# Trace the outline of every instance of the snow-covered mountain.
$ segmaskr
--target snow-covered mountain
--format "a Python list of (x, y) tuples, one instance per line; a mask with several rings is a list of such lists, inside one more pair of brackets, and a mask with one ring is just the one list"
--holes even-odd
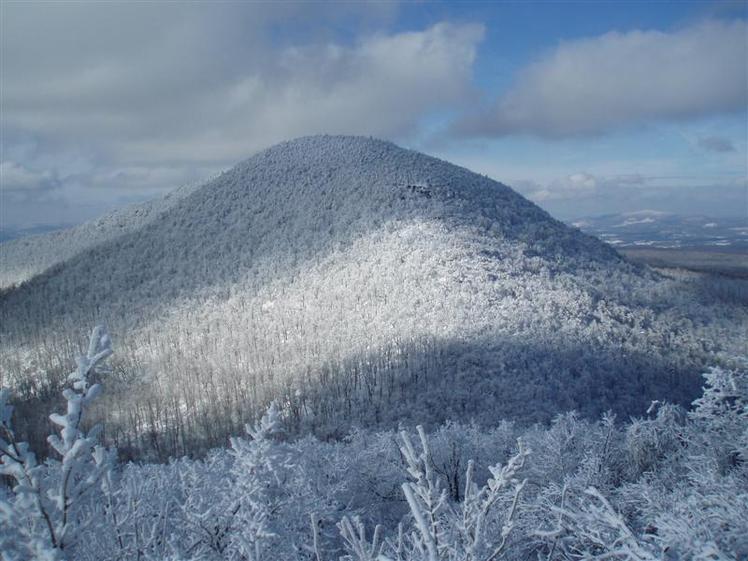
[(193, 190), (197, 186), (185, 186), (172, 191), (162, 198), (131, 205), (124, 208), (115, 210), (97, 219), (78, 226), (30, 235), (17, 236), (9, 234), (15, 238), (0, 244), (0, 289), (19, 284), (91, 247), (139, 229)]
[(75, 225), (68, 223), (61, 223), (57, 224), (34, 224), (30, 226), (8, 226), (4, 224), (0, 224), (0, 243), (6, 242), (25, 237), (45, 234), (64, 229), (72, 228)]
[[(748, 323), (745, 310), (705, 300), (696, 286), (683, 286), (627, 262), (607, 245), (557, 221), (506, 186), (446, 162), (381, 141), (358, 137), (318, 136), (283, 143), (258, 154), (201, 187), (174, 199), (116, 236), (107, 234), (0, 296), (0, 382), (17, 386), (56, 378), (70, 349), (92, 322), (106, 321), (119, 350), (105, 411), (108, 435), (122, 447), (155, 449), (160, 454), (176, 454), (217, 443), (276, 398), (292, 426), (326, 435), (339, 434), (352, 424), (391, 425), (400, 420), (438, 421), (445, 419), (544, 421), (561, 410), (576, 409), (593, 416), (608, 408), (625, 415), (644, 411), (650, 399), (691, 400), (701, 383), (697, 375), (709, 351), (745, 347)], [(4, 253), (12, 271), (15, 252)]]

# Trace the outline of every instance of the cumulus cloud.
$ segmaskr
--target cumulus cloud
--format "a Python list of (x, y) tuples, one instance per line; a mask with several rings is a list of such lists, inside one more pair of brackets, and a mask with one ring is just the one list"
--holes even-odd
[(528, 133), (548, 138), (596, 134), (621, 126), (634, 125), (655, 120), (678, 120), (746, 110), (748, 102), (748, 89), (746, 39), (747, 28), (744, 20), (730, 21), (710, 21), (672, 32), (650, 31), (611, 32), (597, 37), (561, 43), (555, 50), (523, 69), (510, 89), (498, 98), (492, 106), (476, 115), (469, 116), (455, 128), (463, 134), (483, 136), (499, 136), (517, 133)]
[(644, 187), (648, 185), (647, 178), (639, 174), (604, 176), (596, 175), (586, 172), (578, 172), (543, 183), (531, 180), (520, 180), (512, 182), (512, 186), (532, 200), (539, 203), (544, 203), (550, 201), (562, 201), (587, 199), (595, 197), (608, 197), (615, 192), (631, 192), (631, 188)]
[(216, 107), (209, 112), (214, 117), (186, 137), (173, 136), (168, 139), (142, 135), (141, 139), (127, 144), (124, 151), (138, 158), (147, 158), (151, 153), (171, 157), (204, 151), (213, 157), (242, 157), (252, 150), (285, 139), (319, 132), (332, 133), (367, 134), (387, 137), (412, 131), (423, 117), (431, 111), (457, 104), (467, 97), (476, 45), (483, 35), (483, 27), (475, 25), (458, 26), (442, 23), (422, 31), (368, 36), (349, 46), (333, 44), (288, 47), (274, 54), (276, 64), (272, 74), (253, 72), (227, 82), (225, 88), (214, 93), (208, 102)]
[(574, 198), (591, 194), (597, 190), (598, 184), (597, 178), (590, 174), (582, 172), (570, 175), (560, 180), (556, 180), (547, 187), (538, 190), (533, 193), (534, 198), (539, 201), (551, 200), (561, 198)]
[[(222, 3), (219, 9), (206, 3), (102, 3), (13, 3), (3, 7), (0, 59), (3, 88), (2, 125), (6, 155), (31, 139), (34, 154), (24, 154), (18, 165), (46, 170), (62, 179), (61, 191), (68, 198), (88, 196), (113, 198), (171, 188), (213, 173), (279, 141), (307, 134), (328, 133), (368, 134), (385, 137), (411, 134), (432, 113), (456, 108), (471, 95), (472, 62), (484, 32), (482, 25), (441, 23), (420, 29), (389, 31), (394, 4), (241, 3)], [(59, 170), (83, 154), (87, 164), (64, 174)], [(8, 177), (21, 171), (8, 168)]]
[[(423, 30), (387, 34), (362, 30), (359, 38), (345, 41), (335, 37), (306, 37), (302, 31), (286, 40), (271, 36), (274, 24), (295, 25), (289, 7), (280, 5), (278, 14), (266, 5), (240, 4), (214, 10), (198, 4), (176, 9), (172, 6), (93, 6), (73, 19), (68, 9), (50, 8), (62, 20), (55, 23), (37, 9), (34, 19), (10, 10), (3, 56), (5, 126), (61, 143), (86, 139), (99, 150), (134, 162), (171, 160), (233, 161), (269, 144), (298, 135), (326, 132), (369, 134), (390, 136), (410, 130), (428, 112), (463, 101), (468, 93), (475, 50), (484, 33), (481, 25), (438, 24)], [(123, 28), (134, 32), (128, 39)]]
[(58, 185), (58, 182), (52, 173), (48, 171), (37, 171), (29, 169), (16, 162), (7, 160), (0, 163), (0, 182), (3, 190), (16, 193), (23, 193), (47, 191)]
[(735, 146), (731, 140), (720, 136), (707, 136), (705, 137), (700, 137), (697, 142), (699, 147), (706, 151), (722, 153), (731, 152), (735, 152)]

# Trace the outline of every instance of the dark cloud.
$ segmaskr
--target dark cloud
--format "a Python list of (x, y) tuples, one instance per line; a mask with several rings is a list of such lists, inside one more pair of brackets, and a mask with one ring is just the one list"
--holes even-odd
[(699, 147), (707, 151), (722, 153), (731, 152), (735, 152), (735, 147), (731, 140), (717, 136), (700, 137), (697, 142)]
[[(482, 26), (441, 24), (416, 32), (363, 33), (353, 40), (337, 37), (308, 37), (290, 6), (249, 3), (222, 4), (219, 11), (205, 4), (163, 4), (123, 5), (53, 5), (48, 9), (7, 9), (3, 43), (4, 124), (61, 144), (86, 143), (100, 152), (133, 162), (173, 160), (232, 161), (281, 139), (318, 132), (352, 132), (388, 136), (410, 130), (429, 111), (465, 100), (476, 46), (483, 36)], [(296, 7), (322, 27), (332, 15), (314, 13), (303, 3)], [(298, 33), (286, 37), (272, 31), (282, 24), (284, 31), (296, 24)]]

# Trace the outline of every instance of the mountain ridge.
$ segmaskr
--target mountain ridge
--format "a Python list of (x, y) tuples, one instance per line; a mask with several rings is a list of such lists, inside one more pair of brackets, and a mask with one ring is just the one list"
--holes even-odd
[(699, 215), (683, 215), (675, 213), (647, 210), (584, 217), (571, 221), (571, 225), (599, 238), (617, 248), (645, 247), (675, 249), (697, 249), (748, 253), (748, 219), (744, 216), (727, 216), (719, 217)]
[[(0, 275), (0, 288), (24, 281), (47, 268), (99, 243), (131, 232), (144, 226), (182, 199), (215, 183), (215, 179), (204, 184), (177, 189), (160, 198), (129, 206), (72, 228), (10, 241), (0, 244), (0, 259), (6, 263), (4, 275)], [(272, 165), (289, 156), (285, 151), (297, 152), (301, 149), (314, 149), (316, 144), (324, 144), (334, 140), (348, 145), (357, 144), (362, 148), (359, 165), (367, 165), (365, 154), (382, 157), (394, 150), (402, 150), (392, 143), (367, 137), (315, 135), (281, 143), (265, 150), (241, 162), (228, 171), (220, 174), (219, 178), (245, 170), (258, 162), (261, 166)], [(401, 176), (401, 184), (396, 186), (403, 189), (404, 195), (417, 194), (428, 197), (439, 195), (449, 198), (456, 193), (438, 185), (420, 185), (425, 170), (421, 169), (421, 175), (415, 172), (409, 180), (407, 175)], [(31, 258), (41, 245), (54, 247), (53, 255), (35, 259)], [(21, 268), (25, 265), (24, 260), (39, 261), (26, 266), (27, 271), (18, 272), (8, 269), (7, 264)], [(341, 154), (339, 149), (321, 153), (322, 158)], [(540, 208), (533, 205), (535, 211), (543, 212), (544, 218), (558, 222)], [(430, 158), (433, 164), (446, 162), (420, 154), (418, 158)], [(493, 181), (496, 186), (509, 190), (505, 185)], [(88, 243), (82, 243), (75, 238), (86, 238)], [(476, 175), (464, 168), (458, 168), (469, 174)], [(99, 239), (87, 240), (97, 235)], [(410, 150), (405, 153), (419, 154)], [(517, 201), (514, 191), (510, 191)]]
[(0, 243), (0, 262), (3, 266), (0, 272), (0, 290), (25, 282), (48, 269), (96, 245), (136, 230), (156, 217), (198, 186), (192, 185), (174, 189), (162, 197), (134, 204), (109, 212), (98, 218), (73, 226), (55, 229), (51, 231), (12, 239)]
[[(136, 227), (88, 247), (30, 284), (54, 283), (61, 270), (75, 266), (100, 280), (94, 290), (117, 276), (132, 276), (130, 268), (123, 270), (119, 262), (138, 261), (141, 269), (137, 284), (163, 282), (165, 277), (176, 274), (189, 279), (204, 278), (212, 283), (239, 280), (249, 261), (268, 254), (279, 263), (297, 262), (298, 245), (323, 243), (346, 244), (351, 233), (359, 234), (392, 220), (419, 219), (436, 220), (450, 227), (466, 225), (487, 229), (489, 235), (519, 243), (530, 258), (550, 256), (555, 267), (582, 253), (586, 259), (620, 260), (616, 253), (594, 238), (574, 231), (504, 185), (438, 159), (402, 149), (389, 142), (362, 137), (334, 136), (311, 136), (279, 144), (255, 155), (200, 187), (184, 193), (165, 208), (154, 204), (155, 211)], [(232, 271), (205, 268), (198, 274), (190, 274), (189, 265), (201, 265), (218, 255), (229, 262), (245, 261)], [(87, 271), (89, 261), (102, 261), (110, 251), (122, 257), (109, 266), (114, 272), (103, 276), (99, 270)], [(180, 247), (185, 258), (165, 269), (165, 252)], [(248, 226), (254, 237), (252, 248), (238, 246)], [(364, 170), (368, 164), (381, 173), (373, 185)], [(319, 191), (315, 182), (329, 181), (331, 172), (336, 181)], [(284, 227), (293, 230), (279, 241), (275, 235)], [(438, 176), (446, 170), (458, 172), (447, 181)], [(306, 196), (305, 204), (290, 205), (286, 202)], [(103, 303), (106, 294), (87, 294)], [(367, 215), (360, 209), (368, 201)], [(308, 247), (299, 252), (323, 249)], [(446, 183), (459, 183), (459, 190)]]

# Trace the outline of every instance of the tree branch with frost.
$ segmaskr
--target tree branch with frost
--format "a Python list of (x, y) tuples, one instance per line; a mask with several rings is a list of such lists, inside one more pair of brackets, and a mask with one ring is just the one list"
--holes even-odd
[[(409, 473), (415, 481), (403, 483), (402, 488), (414, 521), (413, 546), (430, 561), (449, 559), (465, 561), (494, 561), (503, 553), (508, 537), (512, 530), (519, 503), (519, 497), (526, 483), (516, 478), (530, 452), (518, 439), (518, 452), (504, 465), (496, 464), (488, 468), (491, 475), (484, 486), (480, 487), (474, 482), (474, 463), (470, 460), (466, 471), (464, 497), (459, 506), (453, 506), (447, 503), (447, 493), (432, 470), (429, 444), (423, 428), (418, 426), (421, 449), (417, 453), (407, 433), (401, 433), (401, 450)], [(491, 522), (492, 508), (503, 498), (508, 500), (512, 499), (502, 522), (499, 544), (490, 543), (488, 526)]]
[[(60, 436), (52, 435), (48, 436), (48, 442), (61, 457), (61, 478), (58, 488), (49, 490), (48, 494), (61, 515), (55, 529), (59, 548), (64, 549), (73, 539), (68, 538), (70, 511), (72, 505), (97, 483), (106, 470), (110, 468), (109, 457), (98, 443), (101, 428), (98, 424), (86, 434), (81, 427), (86, 409), (101, 394), (101, 385), (89, 383), (89, 376), (95, 374), (99, 366), (112, 354), (111, 341), (103, 326), (98, 326), (93, 329), (90, 339), (87, 354), (78, 359), (78, 368), (67, 377), (73, 386), (64, 390), (63, 395), (67, 402), (67, 411), (65, 415), (55, 414), (50, 415), (50, 420), (60, 427)], [(92, 465), (86, 465), (92, 460)]]
[(401, 441), (400, 450), (406, 462), (406, 469), (414, 481), (402, 483), (402, 488), (421, 539), (421, 544), (427, 552), (429, 561), (438, 561), (440, 552), (444, 545), (440, 543), (443, 531), (439, 522), (439, 517), (446, 505), (447, 493), (434, 473), (432, 467), (428, 440), (422, 426), (418, 424), (417, 429), (422, 450), (417, 454), (409, 435), (405, 431), (401, 431)]
[[(10, 391), (6, 389), (0, 389), (0, 474), (10, 477), (16, 482), (12, 489), (13, 495), (7, 498), (0, 498), (0, 522), (3, 529), (0, 533), (0, 550), (10, 559), (35, 558), (33, 557), (55, 559), (58, 544), (50, 514), (42, 499), (41, 482), (43, 467), (37, 464), (36, 457), (25, 442), (19, 442), (12, 427), (13, 406), (9, 405)], [(39, 532), (32, 521), (36, 519), (41, 521), (43, 530)]]
[(371, 541), (367, 538), (365, 528), (362, 522), (356, 516), (352, 520), (346, 516), (341, 521), (338, 525), (348, 555), (342, 558), (344, 561), (391, 561), (381, 553), (384, 545), (385, 544), (381, 541), (382, 527), (377, 525), (372, 536)]
[(523, 467), (526, 459), (531, 452), (524, 447), (522, 440), (518, 439), (518, 453), (509, 460), (506, 465), (496, 464), (488, 468), (491, 475), (484, 487), (480, 488), (473, 481), (474, 464), (470, 460), (466, 474), (466, 481), (464, 498), (458, 523), (458, 528), (464, 547), (463, 559), (470, 561), (477, 559), (481, 549), (485, 548), (485, 527), (491, 509), (509, 489), (513, 489), (513, 496), (510, 507), (500, 532), (501, 540), (499, 544), (493, 547), (486, 561), (492, 561), (498, 557), (505, 548), (507, 539), (513, 528), (520, 494), (528, 480), (518, 481), (515, 477)]
[(276, 403), (272, 402), (258, 423), (246, 426), (246, 431), (252, 440), (236, 438), (230, 440), (234, 462), (232, 474), (239, 499), (232, 517), (234, 527), (242, 529), (233, 536), (231, 546), (240, 557), (255, 561), (261, 561), (265, 541), (276, 536), (271, 529), (270, 522), (273, 516), (272, 502), (278, 497), (273, 497), (272, 486), (280, 484), (279, 468), (283, 461), (279, 456), (276, 443), (273, 439), (282, 431), (280, 412)]
[(560, 549), (568, 559), (600, 560), (617, 559), (623, 561), (655, 561), (661, 558), (654, 546), (639, 539), (629, 527), (623, 518), (603, 495), (595, 487), (589, 487), (583, 492), (586, 496), (577, 501), (577, 506), (552, 508), (559, 516), (557, 527), (551, 530), (535, 532), (538, 537), (553, 540), (551, 550)]
[(310, 513), (310, 527), (312, 535), (312, 545), (311, 550), (315, 557), (315, 561), (323, 561), (322, 555), (319, 542), (319, 519), (316, 513)]
[[(26, 443), (17, 442), (11, 426), (12, 407), (8, 406), (9, 394), (7, 390), (0, 391), (0, 416), (2, 435), (0, 439), (0, 474), (12, 477), (16, 483), (9, 501), (4, 501), (0, 516), (27, 520), (31, 529), (24, 534), (26, 546), (41, 555), (41, 550), (46, 548), (45, 558), (54, 559), (60, 557), (63, 551), (75, 543), (75, 529), (71, 524), (71, 510), (84, 495), (93, 488), (112, 465), (113, 456), (97, 443), (100, 427), (95, 427), (86, 435), (81, 426), (87, 409), (100, 393), (100, 384), (89, 385), (89, 379), (112, 353), (111, 342), (104, 328), (100, 326), (93, 329), (86, 355), (79, 358), (76, 370), (67, 377), (73, 386), (62, 391), (67, 403), (66, 415), (52, 414), (49, 419), (60, 428), (60, 435), (52, 435), (47, 439), (53, 449), (62, 457), (60, 462), (44, 466), (38, 466), (35, 456)], [(48, 471), (58, 467), (59, 471), (56, 482)], [(33, 519), (42, 520), (43, 524), (35, 524)]]

